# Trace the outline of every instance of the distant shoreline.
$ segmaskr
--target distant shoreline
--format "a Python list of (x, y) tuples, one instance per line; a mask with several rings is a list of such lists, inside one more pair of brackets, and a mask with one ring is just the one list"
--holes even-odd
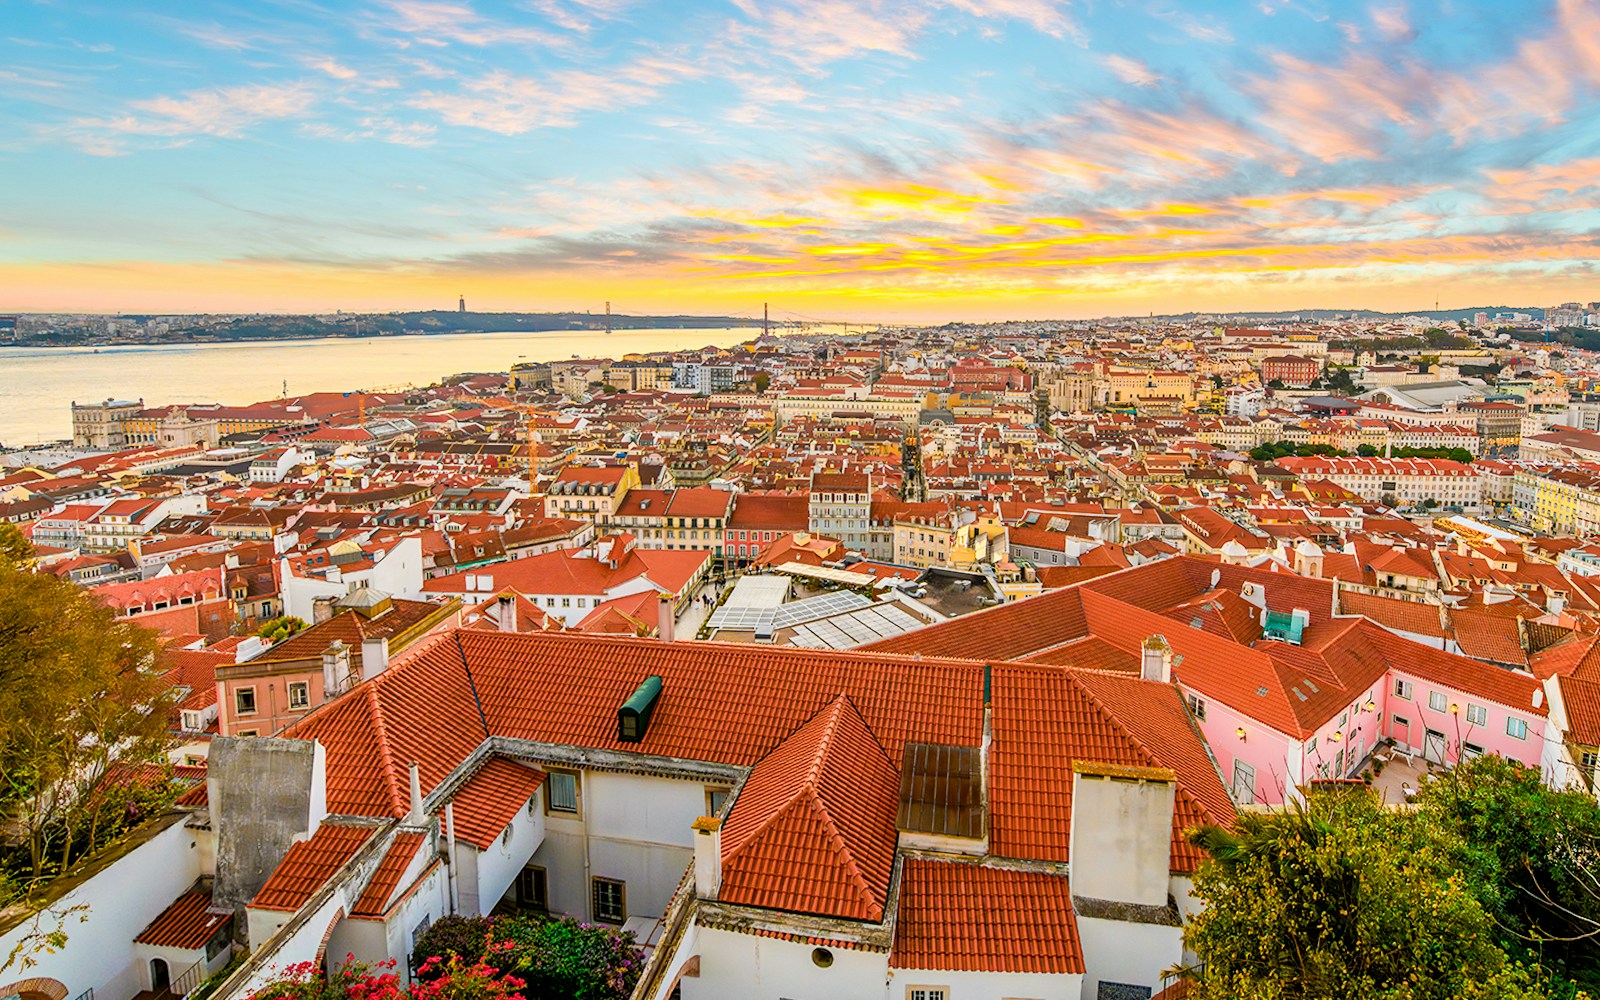
[[(590, 314), (456, 313), (436, 313), (340, 316), (330, 320), (305, 315), (240, 317), (209, 328), (191, 328), (135, 337), (92, 332), (82, 326), (53, 333), (0, 341), (0, 347), (25, 348), (112, 348), (158, 346), (198, 346), (334, 340), (375, 340), (387, 338), (490, 334), (606, 335), (607, 326)], [(646, 317), (615, 315), (610, 318), (610, 331), (728, 330), (760, 327), (760, 320), (723, 316), (660, 316)], [(113, 317), (120, 322), (146, 323), (156, 317), (135, 315)]]

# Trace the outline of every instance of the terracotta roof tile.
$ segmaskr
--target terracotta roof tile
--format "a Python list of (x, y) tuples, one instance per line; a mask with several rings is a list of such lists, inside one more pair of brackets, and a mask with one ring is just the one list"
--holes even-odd
[(722, 884), (717, 898), (725, 902), (874, 922), (884, 918), (898, 835), (895, 826), (899, 773), (850, 700), (841, 695), (758, 763), (742, 786), (722, 836)]
[[(462, 658), (469, 667), (490, 733), (500, 736), (749, 766), (842, 693), (849, 696), (896, 764), (908, 739), (976, 747), (982, 739), (983, 669), (978, 663), (835, 652), (548, 633), (522, 635), (461, 629), (305, 718), (282, 734), (289, 738), (318, 739), (326, 748), (329, 811), (351, 815), (402, 817), (407, 809), (406, 766), (418, 761), (425, 791), (435, 786), (482, 743), (486, 734)], [(651, 673), (662, 676), (666, 685), (642, 743), (617, 741), (616, 710)]]
[(1068, 879), (1065, 875), (1010, 870), (957, 861), (908, 859), (903, 866), (891, 968), (1009, 973), (1082, 974), (1085, 969)]
[(232, 920), (231, 913), (210, 911), (211, 897), (208, 892), (190, 891), (181, 895), (134, 938), (134, 942), (156, 946), (194, 950), (203, 948), (219, 930)]
[(990, 756), (991, 850), (996, 856), (1068, 862), (1074, 760), (1172, 768), (1179, 776), (1173, 823), (1172, 869), (1191, 872), (1199, 862), (1199, 851), (1188, 844), (1183, 831), (1208, 821), (1231, 826), (1234, 810), (1198, 734), (1192, 728), (1176, 687), (1108, 674), (1079, 673), (1054, 668), (999, 664), (993, 671), (993, 739)]
[(1571, 677), (1562, 677), (1559, 682), (1561, 693), (1567, 716), (1569, 729), (1568, 739), (1573, 742), (1589, 746), (1600, 746), (1600, 683), (1581, 680)]
[(402, 876), (425, 839), (423, 833), (399, 833), (373, 874), (361, 896), (351, 910), (350, 916), (354, 918), (381, 918)]
[(452, 798), (456, 838), (484, 850), (491, 848), (506, 828), (524, 808), (546, 779), (545, 773), (504, 758), (494, 758), (483, 765), (457, 790)]
[(368, 827), (336, 825), (324, 822), (310, 839), (295, 843), (250, 903), (253, 908), (294, 911), (301, 906), (368, 841), (375, 831)]

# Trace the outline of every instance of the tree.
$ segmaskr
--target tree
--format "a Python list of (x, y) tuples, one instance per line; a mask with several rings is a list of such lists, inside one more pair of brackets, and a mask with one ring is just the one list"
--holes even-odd
[(770, 385), (771, 377), (769, 373), (763, 371), (756, 373), (753, 379), (753, 383), (755, 390), (758, 394), (764, 394)]
[(1600, 993), (1600, 803), (1582, 790), (1558, 791), (1546, 786), (1539, 771), (1493, 755), (1468, 760), (1436, 781), (1425, 784), (1418, 799), (1418, 816), (1466, 842), (1470, 863), (1483, 873), (1475, 882), (1488, 888), (1479, 898), (1493, 918), (1496, 938), (1511, 956), (1537, 963), (1592, 993)]
[(1193, 892), (1207, 904), (1186, 928), (1185, 941), (1201, 960), (1202, 969), (1189, 972), (1203, 1000), (1373, 1000), (1449, 1000), (1466, 995), (1491, 996), (1490, 984), (1513, 984), (1519, 976), (1495, 942), (1491, 917), (1480, 903), (1471, 872), (1462, 871), (1463, 843), (1451, 832), (1406, 813), (1385, 810), (1368, 789), (1313, 790), (1305, 804), (1271, 814), (1241, 814), (1235, 832), (1206, 827), (1190, 836), (1209, 856), (1196, 875)]
[(0, 524), (0, 569), (24, 569), (31, 568), (35, 555), (32, 545), (19, 529), (10, 524)]
[(307, 624), (304, 620), (294, 616), (285, 615), (270, 620), (262, 624), (257, 631), (258, 636), (271, 642), (276, 642), (289, 637), (306, 628)]
[(1357, 449), (1357, 456), (1366, 458), (1377, 457), (1381, 454), (1380, 449), (1373, 445), (1369, 444), (1360, 444)]
[(0, 773), (0, 816), (12, 825), (22, 847), (1, 857), (24, 891), (61, 873), (127, 824), (161, 805), (141, 781), (134, 780), (128, 766), (162, 761), (173, 691), (158, 660), (157, 634), (116, 619), (111, 610), (69, 582), (0, 566)]

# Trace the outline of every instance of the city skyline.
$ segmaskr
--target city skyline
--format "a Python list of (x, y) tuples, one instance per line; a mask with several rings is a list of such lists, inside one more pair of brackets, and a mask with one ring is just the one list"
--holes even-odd
[(1416, 309), (1599, 299), (1600, 4), (1575, 0), (1536, 5), (1404, 4), (1065, 5), (1042, 0), (655, 5), (624, 0), (543, 0), (530, 4), (387, 0), (336, 9), (287, 0), (245, 11), (216, 5), (174, 16), (153, 5), (92, 6), (10, 2), (0, 50), (0, 162), (19, 197), (0, 209), (0, 273), (7, 311), (299, 311), (452, 308), (459, 293), (481, 311), (594, 309), (608, 299), (619, 312), (758, 312), (763, 299), (815, 317), (896, 321), (1303, 308)]

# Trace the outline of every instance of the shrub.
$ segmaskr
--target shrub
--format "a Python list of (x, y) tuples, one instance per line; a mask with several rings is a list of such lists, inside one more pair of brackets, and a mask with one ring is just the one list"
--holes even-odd
[(414, 959), (420, 966), (423, 960), (437, 958), (443, 961), (455, 956), (472, 963), (483, 957), (496, 922), (493, 917), (468, 917), (447, 915), (434, 922), (416, 941), (413, 953)]

